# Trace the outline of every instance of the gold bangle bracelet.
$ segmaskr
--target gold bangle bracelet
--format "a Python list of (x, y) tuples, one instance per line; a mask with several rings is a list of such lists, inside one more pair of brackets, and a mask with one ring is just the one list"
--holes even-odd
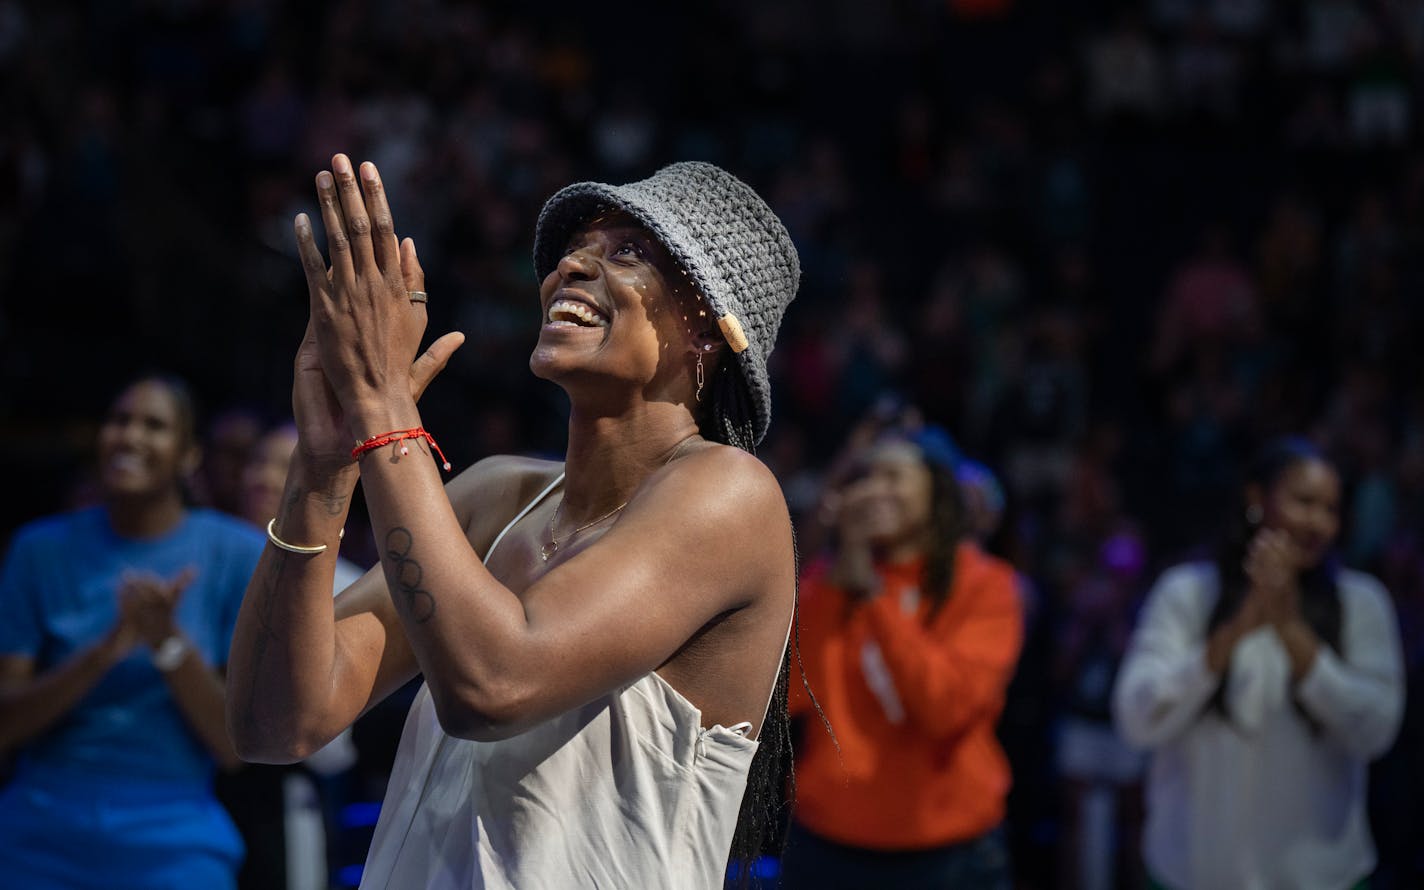
[[(313, 555), (322, 553), (328, 549), (328, 544), (323, 544), (312, 546), (305, 546), (290, 544), (280, 539), (274, 531), (275, 516), (269, 522), (266, 530), (269, 541), (275, 546), (285, 551), (305, 555)], [(338, 541), (344, 537), (344, 526), (338, 534)]]

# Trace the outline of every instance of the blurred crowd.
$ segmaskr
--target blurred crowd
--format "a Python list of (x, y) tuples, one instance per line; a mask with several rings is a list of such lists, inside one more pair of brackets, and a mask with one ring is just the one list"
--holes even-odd
[[(1410, 698), (1398, 742), (1371, 770), (1379, 888), (1424, 883), (1424, 710), (1424, 353), (1418, 349), (1424, 280), (1424, 1), (1412, 0), (1155, 0), (1061, 4), (1002, 0), (902, 0), (890, 3), (733, 2), (684, 10), (643, 0), (595, 10), (569, 3), (194, 0), (46, 3), (0, 0), (0, 374), (0, 452), (20, 473), (0, 510), (0, 536), (39, 514), (88, 501), (94, 422), (119, 379), (157, 366), (184, 374), (208, 409), (204, 498), (219, 509), (239, 510), (236, 483), (263, 430), (289, 412), (290, 363), (307, 311), (290, 219), (314, 206), (311, 177), (338, 149), (380, 165), (400, 233), (415, 238), (428, 279), (432, 333), (458, 328), (470, 338), (421, 407), (457, 467), (494, 452), (559, 452), (563, 396), (526, 371), (538, 324), (530, 246), (537, 209), (557, 187), (584, 177), (622, 183), (681, 157), (714, 160), (755, 184), (789, 226), (805, 272), (773, 358), (774, 423), (760, 454), (778, 474), (806, 544), (814, 544), (827, 467), (857, 429), (915, 406), (998, 478), (972, 490), (1003, 514), (983, 543), (1025, 579), (1026, 638), (998, 731), (1015, 777), (1005, 824), (1019, 887), (1066, 886), (1077, 842), (1135, 857), (1138, 763), (1112, 753), (1112, 777), (1083, 766), (1081, 723), (1106, 725), (1108, 694), (1143, 595), (1161, 568), (1210, 551), (1257, 445), (1286, 432), (1307, 434), (1330, 455), (1346, 483), (1342, 554), (1389, 589), (1402, 628)], [(342, 553), (363, 566), (376, 561), (368, 536), (349, 530)], [(361, 749), (377, 764), (391, 734)]]

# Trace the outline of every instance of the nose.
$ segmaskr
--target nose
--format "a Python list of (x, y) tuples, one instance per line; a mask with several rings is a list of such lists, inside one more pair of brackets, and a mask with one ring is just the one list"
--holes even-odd
[(559, 260), (557, 267), (560, 274), (565, 280), (589, 280), (596, 277), (598, 273), (598, 264), (587, 248), (579, 248), (566, 254)]
[(122, 418), (112, 422), (114, 437), (117, 441), (127, 444), (135, 444), (139, 439), (142, 431), (139, 423), (132, 419)]

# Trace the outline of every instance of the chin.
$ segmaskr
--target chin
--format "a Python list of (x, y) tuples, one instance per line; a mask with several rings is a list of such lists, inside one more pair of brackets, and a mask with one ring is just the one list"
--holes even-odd
[(556, 383), (567, 369), (562, 367), (565, 363), (561, 362), (556, 350), (541, 344), (536, 346), (529, 359), (529, 368), (535, 377)]
[(159, 487), (141, 481), (121, 480), (104, 480), (101, 485), (102, 494), (105, 500), (114, 501), (120, 501), (132, 499), (146, 499), (158, 493)]

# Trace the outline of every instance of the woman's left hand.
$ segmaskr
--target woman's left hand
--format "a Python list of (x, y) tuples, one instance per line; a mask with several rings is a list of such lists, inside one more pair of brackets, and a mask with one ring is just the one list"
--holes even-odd
[(327, 270), (304, 216), (298, 219), (298, 242), (310, 286), (312, 319), (322, 366), (354, 436), (360, 439), (383, 430), (417, 425), (418, 419), (410, 384), (410, 371), (427, 324), (425, 302), (411, 299), (411, 293), (422, 289), (412, 240), (397, 243), (393, 221), (377, 169), (367, 161), (357, 171), (343, 153), (333, 157), (333, 171), (321, 171), (316, 178), (317, 195), (326, 231), (331, 267)]

